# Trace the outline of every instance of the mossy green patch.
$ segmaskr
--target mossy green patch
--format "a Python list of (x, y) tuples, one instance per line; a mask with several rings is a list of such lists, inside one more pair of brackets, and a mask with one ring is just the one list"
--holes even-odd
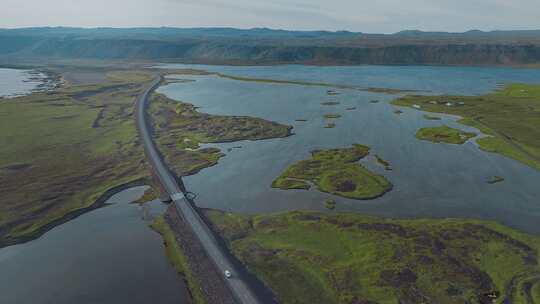
[(140, 198), (133, 202), (135, 204), (139, 204), (141, 205), (152, 201), (157, 199), (158, 197), (157, 193), (155, 192), (153, 188), (149, 187), (149, 188), (145, 190), (144, 194)]
[(275, 292), (281, 303), (479, 303), (491, 303), (491, 296), (495, 297), (495, 303), (536, 303), (540, 286), (540, 270), (538, 262), (540, 246), (540, 237), (525, 234), (492, 222), (473, 220), (443, 219), (439, 220), (402, 220), (386, 219), (353, 214), (327, 214), (299, 211), (274, 215), (246, 216), (207, 210), (210, 220), (227, 241), (233, 253), (266, 283)]
[(288, 178), (290, 179), (277, 179), (273, 181), (272, 186), (273, 188), (277, 188), (285, 190), (295, 189), (302, 190), (309, 190), (311, 187), (311, 185), (305, 181), (301, 180), (292, 179)]
[(330, 210), (334, 210), (336, 206), (336, 201), (331, 199), (327, 199), (325, 202), (325, 208), (329, 209)]
[(301, 181), (314, 183), (318, 188), (321, 191), (349, 198), (358, 199), (370, 199), (381, 196), (392, 188), (391, 183), (386, 180), (383, 176), (377, 175), (371, 172), (358, 163), (358, 161), (369, 154), (369, 148), (365, 146), (356, 144), (350, 148), (323, 150), (317, 150), (312, 152), (312, 158), (308, 160), (303, 160), (289, 167), (273, 182), (272, 186), (276, 188), (288, 189), (287, 184), (295, 185), (294, 181)]
[(536, 127), (540, 125), (540, 85), (518, 84), (511, 84), (493, 93), (479, 96), (427, 96), (411, 95), (394, 100), (393, 104), (411, 107), (416, 104), (421, 105), (423, 111), (452, 114), (464, 117), (460, 122), (477, 128), (484, 133), (493, 136), (477, 140), (482, 150), (499, 153), (540, 170), (540, 128)]
[(476, 136), (476, 134), (471, 132), (466, 132), (446, 126), (444, 126), (425, 128), (421, 128), (416, 134), (416, 138), (421, 140), (425, 140), (437, 143), (458, 144), (462, 144), (472, 138)]
[(441, 117), (429, 115), (427, 114), (426, 113), (423, 117), (428, 120), (441, 120)]

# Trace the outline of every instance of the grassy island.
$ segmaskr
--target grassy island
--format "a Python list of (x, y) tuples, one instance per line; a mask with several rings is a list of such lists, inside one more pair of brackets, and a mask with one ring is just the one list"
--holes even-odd
[(539, 265), (540, 237), (525, 234), (492, 222), (473, 220), (446, 219), (438, 220), (393, 220), (354, 214), (327, 214), (299, 211), (274, 215), (247, 216), (207, 210), (207, 215), (217, 231), (221, 233), (234, 254), (267, 284), (276, 294), (280, 303), (427, 303), (470, 304), (493, 303), (540, 303), (540, 270)]
[(272, 187), (285, 190), (290, 189), (309, 189), (308, 183), (312, 183), (316, 185), (320, 191), (337, 195), (348, 198), (359, 199), (372, 199), (380, 196), (392, 189), (392, 184), (382, 176), (374, 174), (357, 162), (369, 154), (369, 148), (362, 145), (354, 145), (350, 148), (323, 150), (317, 150), (312, 152), (312, 158), (308, 160), (303, 160), (291, 166), (280, 176), (272, 183)]
[(461, 130), (451, 128), (447, 126), (438, 126), (440, 127), (422, 128), (416, 133), (416, 138), (421, 140), (425, 140), (437, 143), (460, 144), (464, 143), (471, 138), (475, 137), (477, 135), (474, 133), (461, 131)]
[(154, 94), (151, 99), (150, 112), (153, 124), (156, 141), (167, 162), (176, 172), (180, 176), (192, 175), (205, 168), (215, 165), (224, 154), (217, 148), (200, 148), (200, 143), (214, 143), (233, 142), (243, 140), (258, 140), (291, 136), (292, 127), (258, 118), (239, 116), (226, 116), (214, 115), (198, 112), (192, 104), (172, 100), (161, 94)]
[(325, 202), (325, 208), (327, 208), (329, 210), (334, 210), (336, 206), (336, 201), (331, 199), (327, 199)]
[(384, 167), (386, 169), (384, 170), (391, 171), (392, 169), (392, 168), (389, 162), (388, 162), (378, 155), (376, 154), (375, 156), (377, 163)]
[(540, 85), (514, 84), (504, 87), (492, 93), (479, 96), (427, 96), (411, 95), (394, 100), (392, 104), (411, 107), (415, 104), (421, 105), (423, 111), (453, 114), (463, 117), (461, 123), (472, 126), (491, 136), (482, 138), (477, 141), (481, 149), (491, 152), (499, 153), (540, 170), (540, 128), (536, 127), (540, 125)]
[(336, 119), (341, 118), (341, 115), (339, 114), (325, 114), (324, 117), (326, 119)]

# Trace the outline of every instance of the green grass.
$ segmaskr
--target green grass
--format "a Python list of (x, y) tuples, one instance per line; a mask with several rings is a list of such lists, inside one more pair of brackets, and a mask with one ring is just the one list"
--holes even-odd
[(325, 202), (325, 208), (329, 209), (330, 210), (334, 210), (336, 206), (336, 201), (331, 199), (327, 199)]
[(135, 201), (133, 203), (141, 205), (152, 201), (158, 199), (158, 195), (155, 190), (151, 187), (147, 188), (149, 189), (146, 189), (142, 197), (141, 197)]
[[(536, 127), (540, 125), (540, 85), (512, 84), (492, 93), (479, 96), (425, 96), (411, 95), (394, 100), (392, 104), (404, 106), (421, 105), (423, 111), (453, 114), (463, 117), (461, 123), (475, 127), (492, 137), (482, 138), (477, 141), (482, 149), (489, 152), (499, 153), (540, 170), (540, 128)], [(446, 106), (447, 101), (454, 104), (450, 107)]]
[(149, 110), (155, 132), (155, 139), (168, 164), (173, 168), (178, 175), (183, 176), (195, 174), (205, 168), (215, 165), (224, 154), (217, 148), (209, 148), (199, 149), (201, 143), (213, 143), (232, 142), (244, 140), (260, 140), (274, 138), (280, 138), (290, 136), (292, 127), (258, 118), (239, 116), (228, 116), (214, 115), (198, 112), (192, 104), (172, 100), (161, 94), (154, 94), (151, 98), (151, 102)]
[(0, 102), (0, 140), (3, 144), (0, 150), (0, 191), (3, 195), (3, 201), (0, 205), (0, 247), (37, 236), (50, 223), (60, 219), (71, 212), (89, 207), (107, 190), (146, 176), (143, 151), (138, 141), (133, 114), (134, 96), (141, 92), (152, 76), (135, 71), (110, 73), (107, 82), (99, 84), (70, 86), (46, 93), (37, 93)]
[(525, 234), (492, 222), (473, 220), (443, 219), (394, 220), (353, 214), (327, 214), (298, 211), (273, 215), (246, 216), (207, 210), (208, 217), (227, 241), (233, 253), (266, 283), (278, 296), (280, 303), (399, 303), (486, 303), (485, 293), (499, 293), (496, 303), (502, 303), (506, 299), (515, 304), (527, 303), (524, 299), (527, 293), (538, 303), (540, 283), (540, 269), (538, 263), (540, 244), (540, 237)]
[(426, 113), (423, 117), (428, 120), (441, 120), (441, 117), (429, 115), (427, 114)]
[(272, 187), (275, 188), (286, 189), (288, 190), (293, 189), (304, 190), (308, 190), (311, 188), (310, 184), (305, 181), (301, 180), (297, 180), (288, 178), (285, 178), (281, 179), (277, 179), (273, 182)]
[(184, 276), (187, 282), (192, 298), (194, 304), (202, 304), (206, 303), (205, 299), (201, 291), (199, 279), (194, 275), (188, 262), (186, 257), (183, 253), (174, 233), (163, 217), (157, 217), (150, 227), (163, 236), (164, 243), (167, 257), (176, 270), (178, 274)]
[(290, 189), (303, 189), (300, 187), (288, 187), (291, 185), (296, 186), (298, 181), (311, 182), (318, 186), (318, 190), (348, 198), (359, 199), (370, 199), (381, 196), (392, 188), (391, 183), (386, 180), (383, 176), (377, 175), (371, 172), (357, 162), (369, 154), (369, 148), (361, 145), (353, 145), (353, 147), (340, 149), (321, 150), (313, 151), (311, 160), (303, 160), (289, 167), (272, 183), (272, 187), (285, 190)]
[(472, 138), (476, 136), (476, 134), (471, 132), (466, 132), (443, 125), (438, 127), (420, 128), (416, 134), (416, 138), (437, 143), (458, 144), (462, 144)]

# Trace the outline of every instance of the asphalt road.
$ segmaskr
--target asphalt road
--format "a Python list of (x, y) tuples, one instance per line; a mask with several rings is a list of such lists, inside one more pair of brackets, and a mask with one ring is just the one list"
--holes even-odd
[(248, 285), (235, 274), (239, 273), (222, 248), (218, 244), (212, 232), (193, 207), (185, 198), (176, 180), (164, 163), (157, 150), (151, 136), (145, 112), (149, 97), (154, 90), (159, 86), (162, 78), (158, 78), (152, 84), (143, 94), (138, 97), (136, 108), (136, 117), (138, 130), (145, 149), (146, 156), (160, 182), (170, 196), (179, 214), (191, 227), (193, 231), (200, 241), (208, 256), (212, 261), (218, 270), (224, 276), (225, 269), (231, 271), (232, 277), (224, 280), (234, 295), (238, 303), (260, 303)]

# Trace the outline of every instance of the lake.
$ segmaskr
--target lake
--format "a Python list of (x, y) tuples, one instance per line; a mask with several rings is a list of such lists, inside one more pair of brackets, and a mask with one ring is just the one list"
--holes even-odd
[(186, 287), (166, 258), (161, 236), (148, 227), (154, 217), (164, 212), (165, 206), (157, 200), (143, 206), (128, 204), (142, 196), (146, 187), (136, 187), (116, 194), (106, 202), (111, 205), (83, 215), (48, 232), (37, 240), (0, 249), (0, 303), (18, 303), (22, 304), (49, 303), (53, 304), (94, 303), (106, 304), (129, 303), (153, 303), (176, 304), (189, 303)]
[(13, 69), (5, 68), (0, 68), (0, 97), (6, 97), (6, 98), (19, 96), (29, 94), (34, 90), (38, 88), (38, 86), (42, 84), (47, 77), (45, 74), (41, 73), (31, 70)]
[[(398, 95), (378, 94), (353, 90), (340, 89), (338, 96), (327, 96), (325, 87), (247, 82), (226, 79), (215, 76), (183, 76), (179, 78), (196, 80), (189, 83), (174, 83), (161, 87), (158, 91), (172, 98), (192, 103), (203, 112), (214, 114), (255, 116), (294, 126), (294, 136), (283, 139), (206, 145), (218, 147), (227, 154), (216, 166), (184, 179), (187, 188), (198, 195), (196, 201), (198, 206), (245, 213), (278, 212), (297, 209), (325, 210), (323, 201), (332, 196), (313, 189), (309, 191), (271, 189), (271, 182), (291, 164), (309, 157), (311, 150), (351, 146), (354, 142), (372, 147), (372, 154), (360, 162), (373, 171), (383, 175), (394, 184), (394, 189), (381, 198), (363, 201), (334, 197), (338, 203), (336, 210), (344, 212), (360, 212), (373, 215), (404, 218), (431, 217), (462, 217), (495, 220), (527, 232), (540, 233), (540, 172), (518, 162), (500, 155), (481, 151), (473, 140), (463, 145), (446, 145), (416, 140), (415, 135), (418, 128), (445, 124), (468, 131), (479, 131), (456, 123), (457, 117), (439, 114), (443, 119), (439, 121), (425, 120), (423, 112), (402, 107), (403, 115), (395, 115), (394, 110), (398, 108), (389, 104)], [(165, 65), (171, 68), (195, 68), (237, 76), (319, 82), (367, 87), (420, 90), (425, 94), (451, 94), (470, 95), (483, 94), (496, 89), (498, 85), (513, 82), (540, 83), (540, 70), (515, 68), (375, 66), (348, 67), (278, 66), (239, 67), (192, 65)], [(334, 129), (325, 129), (323, 114), (341, 113)], [(387, 171), (375, 161), (374, 153), (390, 163), (394, 170)], [(496, 175), (504, 177), (504, 182), (493, 185), (485, 181)], [(326, 101), (339, 101), (340, 105), (332, 106), (320, 105)], [(347, 107), (356, 107), (355, 111), (347, 111)], [(241, 145), (241, 149), (228, 149)], [(308, 122), (296, 122), (304, 118)]]

